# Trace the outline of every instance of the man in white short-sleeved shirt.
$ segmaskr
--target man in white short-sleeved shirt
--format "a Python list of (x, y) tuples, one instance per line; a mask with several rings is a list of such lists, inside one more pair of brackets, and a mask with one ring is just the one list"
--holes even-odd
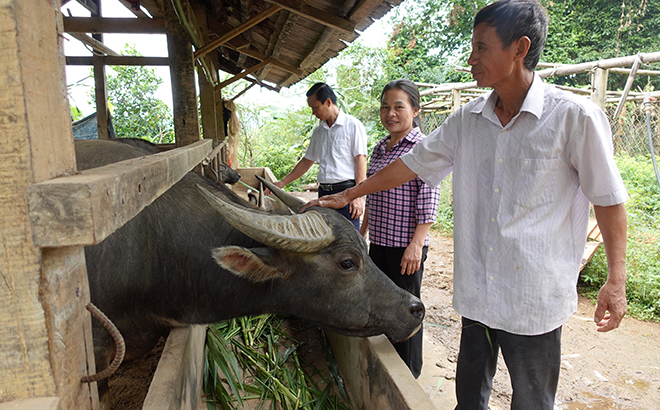
[[(367, 135), (363, 124), (356, 118), (341, 111), (337, 105), (336, 96), (330, 86), (324, 83), (316, 83), (307, 93), (307, 102), (313, 113), (321, 122), (313, 132), (308, 148), (304, 157), (300, 160), (289, 174), (274, 184), (281, 188), (303, 176), (315, 162), (319, 162), (319, 170), (317, 178), (319, 185), (318, 197), (340, 192), (361, 182), (366, 178)], [(337, 210), (343, 215), (359, 230), (359, 218), (364, 212), (364, 203), (362, 198), (357, 198), (347, 205)]]
[(511, 408), (553, 410), (561, 358), (561, 326), (577, 309), (576, 283), (587, 234), (590, 201), (602, 233), (608, 262), (608, 279), (600, 291), (594, 318), (598, 331), (605, 332), (618, 327), (626, 311), (625, 281), (626, 217), (624, 204), (628, 196), (614, 161), (610, 127), (604, 113), (592, 102), (544, 84), (534, 70), (545, 43), (548, 19), (537, 0), (501, 0), (480, 10), (473, 25), (472, 50), (468, 63), (478, 86), (493, 88), (492, 92), (463, 106), (410, 152), (361, 184), (338, 195), (322, 198), (307, 205), (337, 207), (354, 197), (397, 186), (418, 176), (431, 186), (436, 186), (453, 170), (454, 230), (454, 306), (463, 321), (456, 377), (457, 409), (486, 410), (500, 348), (509, 372), (513, 389)]

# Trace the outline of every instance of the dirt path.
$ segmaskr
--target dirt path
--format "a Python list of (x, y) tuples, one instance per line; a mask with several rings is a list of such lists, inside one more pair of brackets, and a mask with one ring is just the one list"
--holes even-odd
[[(625, 317), (620, 329), (604, 334), (598, 333), (592, 318), (595, 307), (586, 298), (580, 298), (578, 312), (564, 325), (562, 340), (563, 346), (562, 365), (555, 409), (580, 410), (585, 409), (608, 410), (614, 409), (647, 410), (660, 410), (660, 324), (644, 322)], [(425, 362), (419, 381), (439, 410), (453, 410), (456, 403), (454, 392), (454, 377), (460, 334), (460, 317), (451, 309), (453, 249), (452, 240), (433, 234), (423, 282), (422, 298), (427, 308), (427, 312), (424, 338)], [(509, 408), (511, 389), (505, 365), (500, 356), (489, 408), (503, 410)]]

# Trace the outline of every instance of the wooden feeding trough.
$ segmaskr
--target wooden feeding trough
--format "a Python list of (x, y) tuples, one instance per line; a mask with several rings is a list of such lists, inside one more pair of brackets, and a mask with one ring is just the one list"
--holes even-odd
[[(344, 380), (350, 407), (354, 409), (387, 410), (434, 410), (435, 406), (412, 375), (385, 336), (358, 338), (326, 333), (334, 354), (341, 376)], [(201, 384), (204, 359), (205, 326), (192, 326), (173, 330), (168, 338), (143, 406), (142, 410), (182, 409), (206, 410)]]

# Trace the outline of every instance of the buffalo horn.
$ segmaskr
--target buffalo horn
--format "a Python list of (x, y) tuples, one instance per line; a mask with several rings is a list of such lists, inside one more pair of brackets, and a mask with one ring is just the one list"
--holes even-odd
[(261, 182), (283, 202), (287, 206), (297, 214), (300, 210), (306, 203), (300, 199), (288, 193), (282, 189), (276, 186), (258, 175), (255, 175), (257, 179)]
[(266, 214), (250, 210), (219, 198), (201, 186), (197, 185), (203, 195), (213, 208), (221, 214), (223, 218), (235, 228), (252, 238), (268, 246), (294, 252), (313, 252), (323, 249), (335, 239), (331, 228), (317, 211), (309, 211), (302, 214), (286, 215)]

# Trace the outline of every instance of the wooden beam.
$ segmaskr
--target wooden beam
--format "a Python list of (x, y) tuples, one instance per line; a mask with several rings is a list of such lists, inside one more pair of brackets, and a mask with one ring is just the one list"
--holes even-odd
[(68, 33), (69, 35), (92, 48), (95, 51), (100, 54), (105, 54), (113, 56), (118, 56), (120, 54), (106, 46), (101, 42), (83, 33)]
[(200, 140), (198, 113), (193, 54), (189, 36), (181, 24), (170, 1), (165, 1), (162, 6), (167, 29), (168, 51), (170, 62), (170, 76), (172, 84), (173, 102), (173, 112), (176, 146), (180, 147)]
[(255, 84), (260, 86), (260, 87), (268, 89), (279, 93), (281, 90), (281, 88), (277, 86), (273, 86), (266, 84), (262, 82), (257, 79), (254, 79), (249, 77), (245, 77), (244, 80)]
[(132, 3), (126, 0), (118, 0), (120, 4), (121, 4), (127, 8), (129, 12), (130, 12), (139, 18), (150, 18), (140, 9), (137, 10), (132, 7)]
[(245, 93), (250, 89), (256, 85), (257, 85), (256, 83), (252, 83), (246, 87), (241, 91), (233, 97), (229, 99), (229, 101), (233, 101), (237, 99)]
[[(104, 65), (109, 66), (170, 66), (170, 61), (168, 57), (150, 57), (128, 56), (101, 56), (100, 59)], [(66, 65), (93, 65), (93, 57), (89, 56), (66, 56)]]
[(348, 20), (353, 22), (357, 24), (370, 15), (375, 8), (384, 3), (382, 0), (359, 0), (348, 16)]
[(249, 68), (229, 79), (222, 82), (216, 86), (216, 90), (219, 90), (232, 83), (246, 77), (248, 75), (271, 63), (272, 59), (269, 58)]
[(327, 13), (327, 12), (308, 5), (300, 1), (294, 0), (265, 0), (268, 2), (279, 6), (284, 9), (302, 16), (325, 26), (351, 33), (354, 32), (356, 24), (343, 18)]
[(213, 144), (209, 139), (184, 147), (157, 154), (115, 163), (107, 166), (84, 171), (76, 175), (57, 178), (29, 186), (27, 192), (33, 243), (41, 247), (84, 246), (98, 244), (132, 218), (178, 181), (192, 168), (205, 158), (211, 150)]
[[(289, 36), (299, 17), (296, 13), (286, 12), (281, 13), (278, 22), (277, 34), (272, 35), (266, 52), (271, 58), (276, 59), (278, 58)], [(259, 74), (257, 78), (262, 81), (269, 73), (272, 65), (267, 65)], [(285, 20), (282, 23), (281, 20)]]
[(311, 63), (317, 59), (319, 55), (322, 55), (327, 49), (329, 40), (330, 40), (335, 32), (334, 28), (326, 27), (318, 40), (312, 49), (303, 59), (300, 64), (301, 74), (294, 74), (288, 77), (282, 84), (288, 84), (292, 82), (297, 78), (301, 78), (304, 74)]
[(543, 78), (551, 76), (556, 76), (572, 74), (591, 71), (596, 68), (608, 69), (613, 68), (627, 67), (632, 65), (638, 56), (642, 64), (646, 64), (660, 61), (660, 52), (656, 52), (652, 53), (641, 53), (637, 55), (607, 59), (591, 62), (569, 65), (562, 65), (552, 68), (536, 71)]
[[(248, 48), (238, 48), (234, 47), (228, 43), (227, 43), (222, 46), (234, 50), (253, 58), (261, 61), (266, 60), (268, 57), (252, 49)], [(270, 65), (271, 64), (288, 72), (299, 76), (303, 75), (303, 70), (284, 63), (272, 57)]]
[(153, 18), (158, 18), (163, 17), (162, 6), (162, 0), (141, 0), (142, 7), (146, 9)]
[(3, 0), (0, 14), (0, 49), (3, 53), (0, 68), (0, 229), (0, 269), (2, 280), (0, 288), (0, 371), (0, 402), (17, 399), (11, 404), (5, 403), (1, 407), (70, 410), (98, 409), (96, 385), (81, 384), (80, 380), (90, 367), (94, 373), (93, 350), (91, 339), (91, 322), (85, 310), (89, 297), (83, 249), (79, 247), (45, 250), (37, 248), (32, 240), (26, 191), (30, 185), (67, 173), (76, 172), (69, 107), (67, 103), (61, 37), (62, 22), (59, 1), (47, 2), (40, 0)]
[(162, 34), (166, 32), (163, 18), (145, 18), (141, 19), (127, 18), (106, 18), (95, 16), (97, 17), (64, 17), (64, 31), (68, 33), (125, 33), (148, 34)]
[(235, 37), (248, 30), (267, 18), (280, 11), (282, 7), (274, 5), (265, 10), (216, 39), (208, 43), (195, 52), (194, 57), (197, 59), (205, 55)]
[(99, 10), (98, 1), (92, 0), (77, 0), (77, 2), (89, 11), (94, 15), (98, 15), (99, 14)]

